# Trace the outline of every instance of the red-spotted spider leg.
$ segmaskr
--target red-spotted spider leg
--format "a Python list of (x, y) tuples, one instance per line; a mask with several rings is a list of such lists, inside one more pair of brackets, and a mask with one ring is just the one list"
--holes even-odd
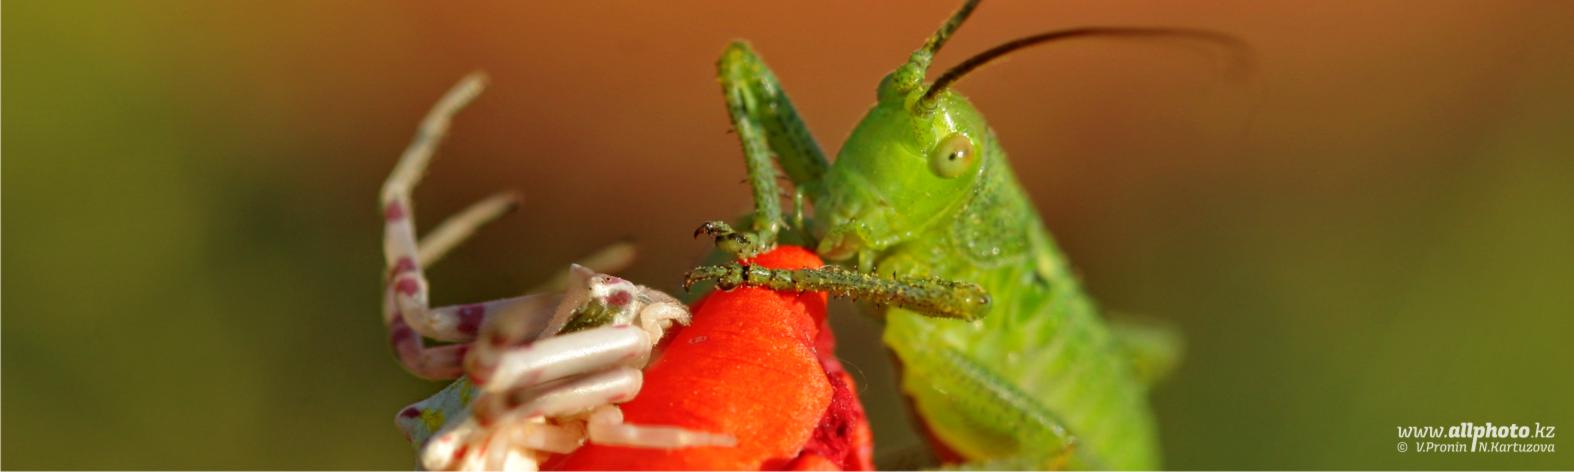
[(381, 198), (385, 223), (384, 253), (388, 269), (384, 305), (384, 320), (390, 334), (390, 340), (402, 364), (413, 374), (427, 379), (452, 379), (462, 374), (462, 360), (469, 346), (461, 344), (427, 347), (422, 338), (459, 342), (472, 340), (488, 314), (542, 295), (523, 296), (475, 304), (429, 308), (429, 286), (422, 270), (481, 226), (505, 213), (515, 206), (518, 198), (509, 193), (495, 195), (479, 202), (442, 224), (418, 244), (415, 234), (410, 193), (420, 178), (447, 130), (454, 114), (483, 90), (485, 79), (481, 74), (472, 74), (464, 79), (445, 95), (423, 120), (414, 138), (383, 187)]
[[(558, 287), (541, 287), (530, 292), (537, 293), (551, 292), (551, 296), (531, 297), (488, 316), (481, 329), (479, 341), (468, 344), (472, 347), (465, 356), (465, 370), (475, 382), (486, 383), (503, 352), (539, 338), (553, 322), (555, 311), (572, 307), (561, 304), (564, 287), (572, 281), (583, 291), (585, 273), (620, 271), (632, 263), (634, 255), (632, 245), (621, 243), (610, 246), (582, 259), (581, 263), (594, 266), (587, 268), (580, 266), (554, 279), (562, 282), (548, 282)], [(395, 422), (417, 446), (422, 445), (447, 422), (470, 417), (469, 405), (471, 396), (479, 394), (474, 383), (461, 380), (432, 397), (402, 409)], [(574, 437), (574, 445), (584, 435), (581, 431), (564, 437)], [(651, 321), (674, 316), (669, 313), (651, 317)], [(664, 305), (681, 310), (682, 305), (674, 299), (669, 301), (678, 305)], [(506, 429), (511, 426), (495, 425), (494, 429)], [(503, 384), (512, 381), (505, 377)]]

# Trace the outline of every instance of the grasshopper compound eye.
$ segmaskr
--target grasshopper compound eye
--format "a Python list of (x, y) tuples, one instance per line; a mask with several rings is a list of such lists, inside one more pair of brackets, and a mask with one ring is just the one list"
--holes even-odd
[(962, 133), (953, 133), (941, 141), (931, 153), (929, 160), (929, 166), (932, 172), (943, 178), (954, 178), (962, 174), (977, 161), (977, 153), (972, 140)]

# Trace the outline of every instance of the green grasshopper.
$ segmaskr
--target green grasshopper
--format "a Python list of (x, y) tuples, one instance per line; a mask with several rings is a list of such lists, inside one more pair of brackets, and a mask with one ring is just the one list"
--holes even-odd
[[(1146, 399), (1147, 383), (1175, 359), (1174, 336), (1142, 329), (1127, 337), (1106, 326), (1014, 176), (1002, 147), (980, 113), (951, 87), (967, 73), (996, 58), (1025, 47), (1076, 37), (1174, 37), (1206, 40), (1244, 49), (1237, 40), (1220, 34), (1196, 30), (1097, 27), (1055, 31), (1017, 39), (969, 58), (926, 85), (926, 72), (932, 58), (979, 3), (966, 2), (908, 60), (879, 83), (876, 103), (848, 138), (831, 167), (771, 71), (745, 42), (732, 43), (717, 64), (730, 117), (742, 144), (755, 205), (746, 230), (736, 231), (720, 220), (707, 223), (695, 233), (715, 236), (717, 248), (740, 260), (771, 247), (781, 238), (803, 237), (825, 258), (853, 266), (782, 272), (738, 263), (698, 267), (685, 282), (715, 281), (719, 287), (761, 286), (782, 290), (819, 290), (868, 302), (885, 321), (884, 339), (903, 366), (903, 389), (935, 441), (973, 466), (992, 468), (1094, 468), (1153, 469), (1160, 465), (1154, 418)], [(773, 157), (794, 187), (792, 215), (784, 215)], [(804, 200), (813, 205), (814, 219), (804, 221)]]

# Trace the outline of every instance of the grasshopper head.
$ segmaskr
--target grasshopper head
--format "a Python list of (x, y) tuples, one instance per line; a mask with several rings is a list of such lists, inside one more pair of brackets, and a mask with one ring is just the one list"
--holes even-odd
[(993, 139), (982, 117), (966, 99), (941, 87), (933, 90), (925, 87), (925, 75), (933, 57), (976, 7), (978, 0), (968, 0), (910, 58), (880, 83), (877, 104), (869, 111), (844, 144), (825, 180), (828, 196), (815, 203), (824, 230), (818, 251), (830, 260), (843, 260), (855, 255), (876, 253), (914, 236), (951, 215), (967, 197), (985, 166), (984, 159)]
[(873, 261), (870, 256), (917, 235), (954, 215), (973, 192), (987, 192), (985, 175), (992, 166), (1004, 165), (1001, 152), (980, 113), (964, 98), (950, 87), (971, 71), (1005, 55), (1032, 46), (1075, 38), (1167, 38), (1201, 40), (1244, 52), (1249, 48), (1233, 36), (1204, 30), (1128, 27), (1087, 27), (1051, 31), (1019, 38), (974, 55), (942, 73), (932, 84), (926, 85), (926, 72), (935, 54), (977, 6), (978, 0), (968, 0), (902, 65), (880, 82), (878, 100), (844, 144), (825, 180), (826, 195), (817, 201), (817, 214), (824, 229), (818, 251), (829, 260), (842, 260), (859, 254), (861, 263)]
[(986, 166), (986, 150), (993, 146), (993, 138), (983, 118), (962, 95), (943, 90), (932, 103), (921, 101), (925, 93), (920, 80), (910, 80), (913, 69), (905, 65), (885, 78), (879, 89), (879, 99), (849, 137), (825, 179), (830, 195), (819, 203), (816, 211), (826, 230), (818, 249), (826, 258), (840, 261), (864, 251), (880, 251), (907, 239), (952, 216), (979, 182)]

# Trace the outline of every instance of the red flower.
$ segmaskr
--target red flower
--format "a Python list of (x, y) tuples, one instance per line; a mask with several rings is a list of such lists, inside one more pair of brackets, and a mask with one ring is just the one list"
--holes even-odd
[[(546, 469), (581, 470), (681, 469), (770, 470), (871, 470), (872, 438), (851, 378), (834, 358), (834, 340), (825, 319), (826, 294), (818, 292), (794, 293), (741, 287), (732, 291), (711, 293), (694, 305), (692, 323), (671, 336), (657, 360), (645, 370), (645, 382), (637, 398), (620, 406), (628, 423), (677, 426), (694, 430), (730, 434), (739, 441), (736, 447), (705, 447), (668, 450), (615, 447), (590, 444), (544, 464)], [(804, 268), (824, 265), (813, 253), (798, 247), (782, 247), (746, 262), (774, 268)]]

